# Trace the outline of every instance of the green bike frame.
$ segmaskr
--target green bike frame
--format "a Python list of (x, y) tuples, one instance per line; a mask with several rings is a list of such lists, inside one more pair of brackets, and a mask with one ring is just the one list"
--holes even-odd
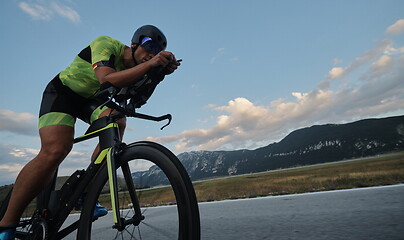
[(114, 121), (113, 121), (108, 117), (104, 117), (95, 121), (90, 127), (87, 131), (85, 135), (79, 137), (74, 140), (75, 143), (83, 141), (92, 138), (99, 136), (100, 152), (95, 160), (92, 164), (99, 165), (106, 161), (108, 172), (108, 176), (111, 199), (111, 203), (112, 207), (113, 217), (115, 225), (114, 227), (119, 228), (124, 226), (121, 220), (119, 209), (119, 205), (118, 188), (116, 170), (116, 161), (115, 157), (119, 154), (119, 150), (122, 143), (120, 137), (118, 124)]

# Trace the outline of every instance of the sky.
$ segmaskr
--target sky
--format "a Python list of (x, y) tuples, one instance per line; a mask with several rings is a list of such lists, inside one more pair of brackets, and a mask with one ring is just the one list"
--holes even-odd
[[(142, 25), (151, 24), (158, 26), (168, 38), (167, 50), (184, 60), (178, 70), (160, 83), (152, 97), (138, 112), (154, 115), (173, 114), (173, 120), (170, 126), (161, 131), (160, 127), (165, 124), (136, 119), (128, 120), (124, 141), (129, 142), (144, 140), (156, 141), (168, 147), (176, 154), (187, 151), (253, 149), (279, 141), (293, 130), (319, 124), (341, 124), (367, 118), (375, 118), (404, 115), (404, 0), (276, 0), (234, 1), (226, 0), (184, 1), (137, 1), (19, 0), (2, 0), (0, 4), (1, 53), (0, 64), (1, 73), (0, 104), (0, 185), (13, 183), (20, 169), (38, 153), (40, 145), (37, 127), (37, 117), (43, 89), (52, 78), (71, 63), (74, 57), (98, 35), (108, 35), (128, 45), (135, 30)], [(86, 168), (97, 140), (76, 144), (71, 153), (60, 167), (60, 174), (68, 174), (79, 168)], [(78, 137), (85, 132), (87, 125), (78, 120), (75, 133)]]

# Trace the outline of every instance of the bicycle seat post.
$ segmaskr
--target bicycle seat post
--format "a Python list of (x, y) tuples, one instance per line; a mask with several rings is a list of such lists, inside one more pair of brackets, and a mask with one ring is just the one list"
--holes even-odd
[(57, 168), (51, 181), (40, 193), (37, 197), (37, 208), (40, 214), (45, 216), (42, 217), (48, 218), (49, 212), (45, 212), (43, 211), (48, 210), (50, 209), (49, 206), (53, 204), (49, 201), (51, 201), (51, 197), (52, 193), (55, 189), (56, 185), (58, 170)]

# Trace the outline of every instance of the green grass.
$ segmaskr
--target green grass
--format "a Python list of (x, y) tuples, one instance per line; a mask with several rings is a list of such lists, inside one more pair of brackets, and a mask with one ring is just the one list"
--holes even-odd
[(209, 201), (229, 199), (248, 198), (276, 195), (300, 193), (331, 190), (397, 184), (404, 183), (404, 154), (399, 155), (365, 159), (353, 161), (313, 166), (254, 174), (222, 179), (200, 182), (194, 184), (195, 189), (199, 201)]
[[(301, 193), (332, 190), (388, 185), (404, 183), (404, 153), (396, 155), (391, 155), (344, 162), (339, 162), (328, 164), (281, 170), (217, 179), (203, 181), (194, 183), (194, 187), (199, 202), (214, 201), (229, 199), (249, 198), (287, 194)], [(165, 187), (142, 190), (140, 197), (145, 206), (164, 205), (175, 203), (171, 189)], [(108, 193), (100, 195), (100, 203), (110, 209), (110, 197)], [(121, 205), (126, 206), (128, 195), (124, 190), (119, 193)], [(0, 191), (6, 192), (4, 188), (0, 188)]]
[[(398, 184), (404, 182), (404, 153), (399, 155), (394, 155), (343, 162), (289, 169), (273, 171), (262, 173), (239, 176), (196, 182), (194, 184), (195, 191), (199, 202), (214, 201), (230, 199), (251, 198), (257, 197), (311, 192), (332, 190)], [(172, 204), (174, 200), (170, 188), (157, 188), (159, 189), (142, 190), (141, 201), (146, 202), (146, 205), (163, 205)], [(105, 194), (100, 197), (100, 202), (109, 208), (109, 195)]]

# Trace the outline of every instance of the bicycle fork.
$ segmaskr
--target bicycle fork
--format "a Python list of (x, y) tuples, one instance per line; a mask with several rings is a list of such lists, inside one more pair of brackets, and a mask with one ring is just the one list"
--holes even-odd
[[(117, 156), (119, 156), (122, 146), (120, 139), (118, 124), (114, 122), (107, 125), (100, 134), (100, 148), (102, 149), (99, 155), (96, 159), (94, 163), (99, 164), (106, 160), (111, 200), (112, 210), (114, 222), (113, 228), (122, 231), (129, 225), (139, 225), (144, 218), (141, 213), (140, 205), (138, 199), (128, 163), (126, 162), (121, 164), (121, 168), (124, 176), (125, 182), (129, 192), (135, 214), (131, 219), (123, 219), (119, 210), (119, 202), (118, 185), (116, 169), (117, 164)], [(110, 137), (112, 133), (114, 137)]]

